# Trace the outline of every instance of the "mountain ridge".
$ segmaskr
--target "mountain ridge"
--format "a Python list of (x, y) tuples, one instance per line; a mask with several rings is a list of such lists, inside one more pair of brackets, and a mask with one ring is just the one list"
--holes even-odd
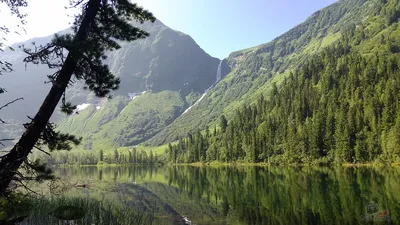
[[(152, 133), (169, 123), (184, 111), (191, 104), (197, 100), (204, 91), (215, 82), (217, 68), (220, 60), (209, 55), (188, 35), (171, 29), (158, 20), (154, 23), (146, 23), (138, 25), (150, 33), (150, 37), (130, 43), (121, 43), (121, 49), (111, 53), (106, 61), (111, 71), (121, 79), (121, 87), (112, 94), (117, 98), (105, 101), (94, 97), (89, 92), (82, 90), (83, 85), (78, 83), (71, 87), (67, 92), (67, 98), (79, 107), (75, 115), (68, 117), (56, 112), (52, 119), (59, 122), (59, 129), (66, 132), (72, 131), (77, 128), (70, 127), (66, 124), (72, 124), (68, 120), (77, 119), (89, 111), (94, 114), (102, 108), (115, 104), (124, 107), (129, 106), (129, 98), (133, 95), (144, 104), (141, 98), (157, 99), (162, 98), (173, 105), (166, 105), (166, 108), (173, 107), (166, 111), (155, 105), (148, 110), (156, 112), (149, 115), (158, 115), (167, 120), (153, 125), (148, 129), (156, 129)], [(14, 64), (14, 72), (2, 77), (2, 85), (10, 91), (3, 94), (0, 104), (14, 98), (21, 96), (27, 96), (25, 100), (28, 104), (15, 104), (12, 108), (2, 111), (2, 118), (11, 118), (25, 121), (27, 115), (32, 115), (43, 100), (48, 86), (43, 84), (49, 71), (45, 66), (28, 65), (26, 72), (22, 61), (23, 57), (22, 52), (17, 49), (8, 55), (0, 54), (0, 56)], [(115, 113), (108, 116), (103, 114), (101, 121), (93, 122), (100, 126), (118, 117)], [(52, 37), (32, 39), (37, 44), (43, 44)], [(84, 139), (88, 139), (91, 134), (78, 132)], [(129, 117), (127, 124), (135, 124), (135, 118)], [(164, 116), (157, 112), (167, 112)], [(85, 119), (97, 119), (92, 116)], [(95, 132), (99, 129), (95, 128), (90, 133)], [(140, 97), (141, 92), (148, 92)], [(128, 137), (125, 142), (131, 143)], [(67, 28), (61, 32), (68, 32)], [(78, 130), (84, 131), (84, 127)], [(30, 76), (32, 72), (35, 76)], [(94, 105), (96, 110), (92, 110)]]
[[(308, 59), (319, 53), (324, 49), (337, 43), (349, 29), (363, 24), (378, 13), (375, 6), (381, 6), (381, 0), (341, 0), (314, 13), (306, 20), (269, 42), (245, 49), (232, 52), (226, 59), (219, 60), (208, 55), (190, 36), (166, 27), (162, 23), (151, 26), (144, 25), (152, 35), (149, 38), (132, 43), (124, 43), (122, 50), (111, 54), (108, 62), (111, 70), (121, 78), (121, 88), (115, 92), (115, 98), (108, 100), (93, 99), (90, 94), (74, 90), (68, 93), (76, 103), (86, 107), (77, 114), (63, 119), (59, 126), (60, 131), (75, 133), (84, 137), (84, 144), (78, 148), (89, 149), (104, 149), (122, 146), (134, 146), (139, 144), (157, 146), (175, 141), (199, 131), (206, 132), (217, 126), (219, 130), (218, 119), (222, 114), (229, 120), (234, 117), (238, 110), (255, 104), (261, 95), (269, 99), (271, 91), (285, 83), (290, 75), (306, 63)], [(216, 83), (217, 69), (221, 61), (222, 79)]]
[[(256, 101), (238, 108), (228, 120), (220, 119), (219, 128), (211, 132), (207, 129), (202, 133), (198, 130), (190, 133), (185, 137), (181, 137), (177, 143), (168, 146), (167, 155), (171, 163), (187, 163), (211, 161), (283, 164), (297, 164), (388, 163), (398, 163), (400, 158), (400, 118), (398, 101), (400, 94), (399, 66), (400, 62), (400, 31), (399, 27), (400, 11), (400, 2), (396, 0), (386, 1), (341, 1), (341, 3), (351, 3), (346, 10), (354, 10), (350, 16), (360, 17), (359, 23), (335, 24), (340, 26), (340, 38), (328, 45), (323, 45), (324, 39), (333, 37), (324, 35), (318, 46), (314, 39), (306, 45), (303, 51), (309, 51), (309, 47), (323, 46), (320, 51), (316, 51), (303, 61), (297, 60), (288, 72), (284, 71), (279, 84), (275, 82), (271, 83), (271, 89), (258, 96)], [(238, 69), (253, 69), (260, 70), (263, 65), (253, 65)], [(265, 51), (265, 47), (271, 48), (275, 45), (267, 45), (260, 49), (262, 55)], [(283, 68), (277, 67), (278, 72)], [(273, 79), (280, 75), (277, 73)]]
[(352, 1), (346, 0), (341, 0), (314, 13), (306, 20), (278, 37), (269, 42), (239, 51), (232, 52), (226, 60), (232, 71), (203, 100), (197, 107), (175, 121), (169, 126), (147, 142), (147, 144), (155, 146), (173, 141), (187, 135), (188, 132), (193, 132), (197, 129), (203, 130), (210, 126), (215, 125), (217, 120), (220, 115), (224, 114), (229, 118), (233, 115), (234, 111), (243, 105), (250, 104), (256, 100), (258, 96), (269, 91), (273, 82), (280, 83), (298, 61), (304, 61), (308, 57), (327, 45), (331, 44), (340, 38), (340, 31), (353, 24), (361, 23), (363, 15), (367, 15), (374, 9), (364, 3), (375, 1), (361, 0)]

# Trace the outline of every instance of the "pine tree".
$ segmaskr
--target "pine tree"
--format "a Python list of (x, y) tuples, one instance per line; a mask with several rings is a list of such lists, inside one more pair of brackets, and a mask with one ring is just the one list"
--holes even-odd
[[(73, 136), (53, 131), (54, 126), (48, 122), (60, 100), (62, 100), (62, 110), (67, 113), (71, 113), (77, 107), (65, 101), (65, 92), (73, 77), (77, 80), (83, 80), (89, 89), (100, 97), (109, 96), (111, 91), (119, 88), (119, 81), (102, 62), (106, 57), (105, 53), (121, 47), (116, 41), (132, 41), (146, 37), (150, 34), (131, 25), (128, 20), (134, 19), (142, 23), (147, 20), (154, 21), (155, 19), (151, 13), (126, 0), (79, 0), (72, 1), (73, 7), (82, 7), (82, 13), (76, 17), (73, 27), (74, 34), (58, 35), (47, 45), (37, 47), (34, 51), (21, 47), (29, 56), (23, 60), (27, 63), (44, 64), (58, 72), (48, 76), (52, 85), (50, 90), (39, 110), (30, 123), (26, 124), (26, 130), (20, 139), (7, 155), (3, 157), (0, 163), (0, 194), (4, 195), (11, 181), (16, 178), (17, 171), (23, 163), (31, 164), (27, 160), (29, 154), (36, 144), (46, 144), (50, 150), (69, 149), (69, 143), (79, 144), (79, 140)], [(64, 52), (68, 52), (66, 57)]]
[(226, 129), (228, 125), (227, 119), (226, 119), (225, 115), (221, 115), (220, 118), (219, 122), (219, 126), (220, 126), (223, 133), (225, 133)]
[(134, 147), (132, 151), (133, 157), (133, 163), (136, 164), (137, 164), (138, 160), (137, 162), (137, 149), (135, 148)]
[(99, 162), (102, 162), (104, 159), (104, 154), (102, 148), (99, 153)]
[(153, 164), (154, 163), (154, 159), (153, 152), (154, 151), (150, 150), (149, 159), (149, 164)]
[(114, 163), (119, 163), (120, 157), (117, 149), (114, 149)]
[(133, 163), (133, 161), (132, 152), (130, 151), (128, 151), (128, 163)]

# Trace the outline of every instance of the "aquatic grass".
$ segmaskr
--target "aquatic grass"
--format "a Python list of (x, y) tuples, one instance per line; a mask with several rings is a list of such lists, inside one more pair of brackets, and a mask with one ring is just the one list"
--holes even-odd
[(155, 216), (146, 212), (137, 211), (122, 205), (114, 202), (102, 201), (98, 201), (92, 198), (84, 197), (69, 197), (64, 196), (60, 197), (46, 198), (31, 199), (29, 203), (33, 206), (28, 217), (20, 224), (23, 225), (34, 225), (38, 224), (42, 225), (65, 224), (89, 225), (94, 224), (114, 225), (147, 224), (155, 224), (156, 220)]

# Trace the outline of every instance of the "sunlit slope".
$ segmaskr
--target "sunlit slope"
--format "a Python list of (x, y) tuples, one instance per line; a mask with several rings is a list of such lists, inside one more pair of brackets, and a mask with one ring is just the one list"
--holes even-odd
[[(244, 105), (253, 103), (261, 94), (268, 94), (272, 84), (277, 82), (278, 86), (291, 71), (301, 65), (307, 59), (325, 47), (334, 43), (341, 38), (341, 33), (349, 26), (360, 24), (375, 12), (374, 6), (379, 1), (371, 0), (342, 0), (315, 13), (304, 22), (295, 27), (284, 34), (268, 43), (243, 50), (234, 52), (226, 59), (232, 70), (216, 87), (216, 88), (206, 95), (202, 101), (187, 113), (180, 117), (169, 126), (147, 142), (152, 145), (157, 145), (175, 140), (180, 137), (199, 129), (203, 130), (208, 126), (213, 126), (218, 118), (223, 114), (230, 118), (237, 109)], [(260, 27), (260, 29), (269, 29), (266, 27)]]
[(145, 93), (132, 100), (126, 97), (117, 97), (114, 99), (108, 100), (102, 105), (91, 105), (77, 114), (71, 116), (65, 121), (58, 126), (60, 130), (75, 134), (84, 138), (81, 148), (88, 149), (97, 149), (100, 147), (104, 148), (118, 146), (129, 146), (136, 145), (148, 139), (165, 127), (184, 111), (185, 101), (181, 98), (177, 92), (167, 91), (163, 91), (158, 93)]

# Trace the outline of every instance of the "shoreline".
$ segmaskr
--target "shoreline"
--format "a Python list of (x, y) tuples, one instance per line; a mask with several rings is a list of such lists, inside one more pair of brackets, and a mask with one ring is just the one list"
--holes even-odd
[(245, 166), (256, 166), (260, 167), (273, 166), (278, 166), (299, 167), (334, 167), (338, 166), (347, 167), (366, 167), (387, 166), (400, 166), (400, 163), (396, 162), (397, 163), (387, 163), (389, 164), (381, 163), (344, 163), (338, 164), (340, 163), (320, 164), (307, 163), (297, 164), (288, 164), (280, 163), (282, 164), (270, 163), (242, 163), (234, 162), (230, 163), (224, 162), (197, 162), (193, 163), (181, 163), (169, 164), (167, 165), (186, 166), (191, 166), (195, 167), (208, 166), (212, 167), (219, 166), (236, 166), (240, 167)]
[(146, 164), (108, 164), (104, 163), (91, 165), (85, 164), (63, 164), (53, 165), (51, 166), (66, 167), (77, 167), (75, 166), (84, 167), (108, 167), (131, 166), (160, 166), (167, 165), (178, 166), (207, 167), (231, 166), (238, 167), (264, 167), (275, 166), (280, 167), (278, 166), (295, 167), (335, 167), (339, 166), (344, 167), (380, 167), (391, 166), (393, 167), (400, 166), (399, 162), (393, 163), (345, 163), (315, 164), (311, 163), (293, 164), (288, 164), (280, 163), (282, 164), (270, 163), (264, 163), (266, 162), (259, 163), (255, 163), (233, 162), (230, 163), (226, 162), (220, 162), (214, 161), (212, 162), (206, 162), (184, 163), (180, 163), (154, 164), (150, 165)]

